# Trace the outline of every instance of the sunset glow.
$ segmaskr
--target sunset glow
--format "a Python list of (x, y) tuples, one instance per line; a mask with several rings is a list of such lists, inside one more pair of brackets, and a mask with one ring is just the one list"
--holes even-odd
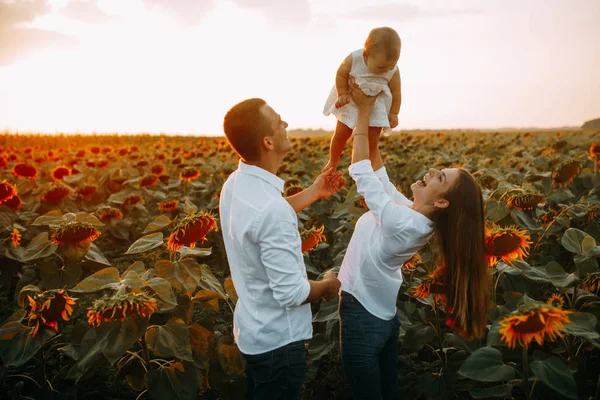
[(335, 119), (320, 114), (337, 68), (345, 56), (362, 45), (371, 27), (386, 25), (396, 28), (403, 41), (400, 65), (403, 98), (399, 128), (465, 128), (578, 126), (600, 114), (600, 3), (594, 0), (569, 1), (425, 1), (392, 2), (301, 0), (282, 2), (282, 6), (269, 6), (270, 2), (230, 1), (93, 0), (87, 1), (62, 0), (30, 2), (31, 18), (16, 17), (16, 2), (0, 0), (0, 21), (6, 22), (0, 30), (0, 130), (53, 132), (157, 132), (192, 134), (220, 134), (223, 115), (234, 103), (249, 97), (264, 97), (289, 123), (291, 128), (334, 128)]

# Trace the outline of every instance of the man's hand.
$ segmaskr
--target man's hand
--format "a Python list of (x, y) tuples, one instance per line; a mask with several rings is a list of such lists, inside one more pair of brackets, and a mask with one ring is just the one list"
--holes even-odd
[(324, 301), (328, 301), (335, 297), (339, 292), (341, 286), (341, 282), (338, 279), (336, 275), (333, 271), (328, 271), (323, 277), (323, 281), (328, 281), (329, 285), (327, 290), (323, 297)]
[(346, 94), (339, 96), (338, 99), (337, 98), (335, 105), (336, 108), (340, 108), (344, 106), (349, 103), (350, 103), (351, 99), (350, 94)]
[(329, 167), (322, 172), (313, 183), (312, 188), (316, 192), (319, 199), (328, 197), (334, 194), (339, 188), (340, 184), (342, 180), (342, 172), (337, 170), (337, 173), (333, 167)]
[(389, 119), (390, 127), (392, 128), (396, 128), (398, 125), (398, 114), (389, 114)]

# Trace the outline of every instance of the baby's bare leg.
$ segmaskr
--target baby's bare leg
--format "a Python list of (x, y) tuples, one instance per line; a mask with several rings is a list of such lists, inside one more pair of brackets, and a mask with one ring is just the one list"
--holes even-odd
[(347, 126), (339, 121), (338, 121), (333, 135), (331, 139), (330, 148), (330, 157), (328, 162), (323, 169), (324, 170), (330, 167), (336, 168), (340, 160), (341, 155), (347, 142), (352, 134), (352, 129)]

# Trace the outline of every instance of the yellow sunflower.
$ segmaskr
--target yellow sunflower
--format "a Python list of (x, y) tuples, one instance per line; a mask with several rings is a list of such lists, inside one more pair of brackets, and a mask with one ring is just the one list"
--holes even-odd
[(525, 191), (518, 191), (512, 193), (508, 196), (507, 203), (509, 206), (518, 208), (522, 210), (530, 210), (537, 206), (537, 205), (545, 203), (545, 198), (542, 194), (529, 192)]
[(175, 252), (180, 248), (187, 245), (191, 248), (195, 248), (196, 242), (200, 241), (204, 242), (207, 241), (206, 236), (211, 229), (217, 230), (217, 222), (212, 214), (203, 212), (198, 212), (184, 218), (177, 226), (169, 237), (167, 246), (170, 251)]
[(547, 303), (557, 308), (563, 308), (565, 302), (563, 297), (561, 294), (555, 293), (549, 299), (548, 297)]
[(60, 246), (70, 246), (82, 245), (88, 242), (95, 241), (100, 235), (102, 233), (91, 224), (77, 221), (62, 224), (51, 236), (51, 241)]
[(491, 268), (499, 260), (509, 262), (518, 259), (522, 259), (528, 255), (529, 248), (531, 244), (530, 236), (525, 230), (521, 230), (515, 227), (508, 227), (504, 228), (496, 226), (486, 229), (485, 247), (487, 260)]
[(412, 270), (416, 268), (416, 265), (422, 263), (422, 260), (421, 256), (417, 253), (416, 253), (402, 265), (402, 268), (406, 270)]
[(596, 272), (592, 273), (589, 273), (583, 282), (581, 286), (582, 289), (590, 293), (598, 294), (599, 291), (600, 293), (600, 272)]
[(440, 305), (445, 305), (447, 301), (446, 287), (443, 282), (443, 278), (445, 271), (445, 266), (438, 266), (435, 270), (422, 280), (420, 284), (416, 288), (412, 288), (413, 296), (419, 298), (426, 298), (433, 293), (435, 302)]
[(567, 324), (571, 322), (568, 316), (571, 312), (567, 310), (562, 310), (551, 305), (542, 303), (536, 303), (521, 308), (506, 317), (500, 322), (501, 329), (499, 331), (502, 340), (506, 343), (509, 348), (514, 349), (518, 343), (526, 349), (534, 339), (541, 346), (546, 335), (553, 342), (559, 337), (563, 337), (563, 333), (565, 329), (563, 324)]
[(561, 163), (553, 173), (552, 177), (554, 185), (559, 187), (563, 187), (567, 185), (573, 181), (575, 177), (579, 175), (582, 169), (582, 164), (575, 160), (568, 160)]
[(69, 297), (62, 288), (57, 290), (49, 290), (41, 293), (37, 293), (32, 297), (27, 295), (30, 307), (28, 317), (29, 324), (35, 326), (31, 333), (35, 337), (38, 333), (41, 325), (45, 325), (50, 327), (56, 331), (58, 330), (58, 321), (61, 319), (68, 322), (73, 311), (71, 306), (76, 303), (76, 299)]
[(131, 292), (119, 295), (118, 294), (111, 297), (105, 296), (95, 301), (88, 311), (87, 315), (89, 324), (97, 327), (103, 322), (107, 322), (115, 320), (123, 321), (128, 317), (137, 314), (143, 317), (148, 317), (158, 310), (158, 304), (156, 300), (144, 292), (136, 293)]
[(324, 230), (324, 226), (321, 226), (321, 228), (311, 228), (308, 230), (302, 229), (300, 233), (302, 241), (302, 247), (301, 249), (302, 253), (313, 249), (317, 247), (319, 243), (325, 241), (326, 239), (325, 235), (323, 235)]
[(21, 235), (18, 229), (14, 227), (11, 233), (11, 243), (13, 247), (19, 247), (21, 242)]

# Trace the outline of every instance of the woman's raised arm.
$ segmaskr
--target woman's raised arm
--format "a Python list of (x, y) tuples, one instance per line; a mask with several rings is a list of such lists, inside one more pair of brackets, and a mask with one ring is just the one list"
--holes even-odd
[(368, 139), (369, 123), (372, 107), (377, 96), (367, 96), (362, 91), (355, 83), (353, 78), (351, 77), (349, 84), (350, 94), (354, 102), (358, 109), (358, 118), (356, 126), (353, 133), (353, 141), (352, 162), (353, 164), (366, 159), (369, 159), (369, 141)]

